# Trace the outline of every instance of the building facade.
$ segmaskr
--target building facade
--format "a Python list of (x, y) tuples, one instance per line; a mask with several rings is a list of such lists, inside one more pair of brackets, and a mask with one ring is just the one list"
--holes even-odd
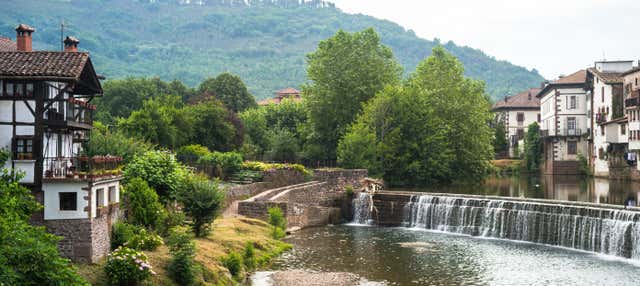
[(540, 122), (540, 99), (536, 97), (540, 90), (536, 88), (532, 88), (512, 96), (507, 97), (495, 103), (492, 108), (496, 118), (496, 121), (500, 121), (504, 125), (506, 138), (508, 143), (508, 151), (507, 156), (513, 158), (522, 153), (524, 146), (524, 136), (529, 125), (535, 122)]
[(625, 111), (628, 123), (628, 150), (631, 155), (626, 158), (629, 163), (634, 166), (637, 171), (640, 171), (640, 165), (637, 164), (638, 159), (638, 155), (640, 155), (640, 67), (637, 67), (622, 74), (623, 82), (623, 94), (625, 101)]
[(590, 131), (591, 95), (586, 84), (586, 70), (581, 70), (546, 84), (539, 93), (541, 118), (541, 131), (544, 143), (544, 165), (542, 169), (545, 174), (576, 174), (579, 170), (579, 160), (581, 155), (588, 159), (589, 149)]
[(17, 35), (16, 50), (0, 50), (0, 148), (9, 148), (11, 156), (4, 167), (22, 172), (24, 176), (20, 182), (31, 189), (35, 199), (45, 207), (32, 218), (33, 223), (45, 226), (49, 232), (63, 237), (59, 244), (61, 254), (77, 261), (96, 262), (108, 253), (110, 246), (110, 232), (112, 223), (119, 218), (119, 202), (120, 176), (117, 170), (120, 158), (110, 156), (89, 158), (83, 154), (82, 144), (88, 140), (92, 127), (92, 116), (95, 106), (90, 103), (94, 97), (102, 95), (102, 88), (88, 53), (77, 51), (78, 40), (71, 37), (65, 38), (65, 52), (33, 51), (31, 35), (36, 31), (27, 25), (21, 25), (16, 28)]

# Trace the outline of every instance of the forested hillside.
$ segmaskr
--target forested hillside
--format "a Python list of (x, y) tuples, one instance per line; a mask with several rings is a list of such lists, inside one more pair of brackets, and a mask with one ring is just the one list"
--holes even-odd
[[(306, 55), (315, 49), (319, 41), (335, 34), (337, 30), (356, 31), (372, 27), (382, 36), (383, 43), (391, 47), (395, 56), (407, 72), (413, 70), (419, 61), (428, 56), (437, 42), (422, 39), (394, 23), (367, 16), (345, 14), (328, 2), (316, 1), (301, 4), (296, 0), (215, 0), (149, 0), (145, 1), (123, 0), (23, 0), (4, 2), (0, 11), (0, 35), (15, 38), (14, 28), (19, 23), (27, 23), (38, 29), (34, 36), (35, 49), (60, 49), (60, 23), (63, 19), (67, 25), (65, 34), (77, 36), (81, 41), (80, 48), (91, 52), (98, 72), (110, 78), (120, 78), (128, 76), (158, 76), (166, 80), (179, 79), (192, 86), (225, 70), (237, 74), (246, 82), (250, 91), (259, 99), (270, 97), (275, 90), (289, 86), (298, 87), (306, 81)], [(457, 46), (453, 43), (442, 43), (446, 49), (459, 58), (466, 68), (466, 75), (486, 81), (488, 93), (495, 99), (539, 84), (543, 79), (535, 70), (529, 71), (505, 61), (499, 61), (475, 49)]]

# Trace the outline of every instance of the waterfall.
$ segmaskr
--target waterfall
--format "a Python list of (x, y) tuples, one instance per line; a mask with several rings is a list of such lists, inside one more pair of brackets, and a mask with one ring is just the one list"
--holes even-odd
[(533, 202), (438, 196), (422, 195), (411, 197), (404, 210), (404, 226), (477, 236), (524, 241), (565, 247), (612, 255), (640, 260), (640, 212), (567, 204), (557, 204)]
[(360, 192), (353, 200), (353, 207), (354, 213), (353, 224), (369, 225), (372, 224), (372, 198), (371, 194), (364, 192)]

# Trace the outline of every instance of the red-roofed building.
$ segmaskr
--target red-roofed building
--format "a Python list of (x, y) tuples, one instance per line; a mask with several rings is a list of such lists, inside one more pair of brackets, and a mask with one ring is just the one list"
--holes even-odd
[(258, 102), (258, 105), (263, 106), (271, 104), (278, 104), (283, 101), (282, 100), (286, 99), (290, 99), (296, 102), (298, 102), (302, 100), (300, 96), (300, 91), (294, 88), (289, 87), (278, 91), (275, 93), (276, 95), (274, 98), (268, 99), (263, 100)]
[(528, 126), (534, 122), (539, 122), (540, 110), (540, 100), (536, 97), (540, 90), (537, 88), (531, 88), (515, 95), (506, 97), (493, 105), (492, 109), (497, 119), (504, 123), (506, 136), (509, 143), (509, 148), (508, 153), (509, 157), (514, 157), (518, 154), (523, 154), (516, 151), (523, 151), (524, 144), (523, 143), (524, 135)]

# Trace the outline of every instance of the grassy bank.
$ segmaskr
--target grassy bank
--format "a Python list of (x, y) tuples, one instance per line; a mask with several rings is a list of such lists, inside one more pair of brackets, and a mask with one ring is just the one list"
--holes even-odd
[[(290, 248), (288, 244), (271, 238), (271, 227), (262, 221), (240, 217), (238, 218), (222, 218), (215, 220), (213, 232), (206, 237), (196, 239), (197, 249), (196, 261), (200, 264), (202, 269), (198, 278), (202, 285), (232, 285), (236, 283), (232, 278), (229, 272), (223, 265), (222, 261), (225, 256), (232, 252), (241, 253), (249, 241), (255, 245), (256, 255), (256, 261), (260, 264), (266, 264), (273, 258)], [(162, 245), (155, 251), (145, 251), (157, 274), (150, 281), (149, 285), (177, 285), (168, 276), (166, 270), (170, 257), (167, 247)], [(106, 276), (103, 270), (103, 262), (95, 265), (78, 265), (79, 273), (93, 285), (108, 285)]]
[(518, 174), (525, 171), (524, 164), (524, 160), (506, 159), (502, 159), (500, 160), (495, 160), (489, 161), (493, 167), (495, 175), (507, 175)]

